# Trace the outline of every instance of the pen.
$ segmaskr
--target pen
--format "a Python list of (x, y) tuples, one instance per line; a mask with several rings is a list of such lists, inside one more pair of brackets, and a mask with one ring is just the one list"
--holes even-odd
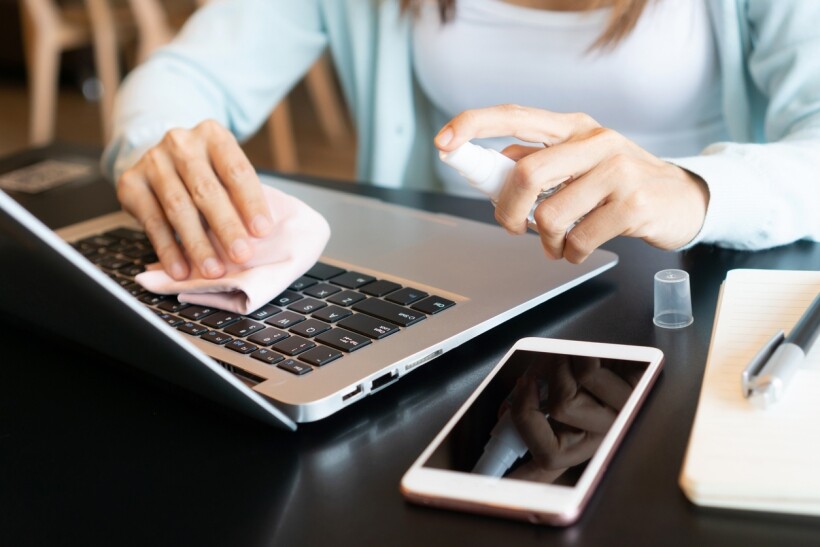
[(754, 403), (759, 404), (764, 408), (780, 400), (787, 386), (815, 342), (820, 332), (820, 294), (818, 294), (786, 338), (781, 330), (757, 353), (744, 370), (741, 378), (743, 395)]

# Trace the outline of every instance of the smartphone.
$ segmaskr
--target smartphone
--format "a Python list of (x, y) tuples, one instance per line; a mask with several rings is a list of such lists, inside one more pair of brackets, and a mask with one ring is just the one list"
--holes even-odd
[(569, 525), (580, 516), (628, 427), (662, 367), (663, 353), (656, 348), (540, 338), (524, 338), (516, 343), (405, 474), (401, 482), (401, 491), (408, 500), (427, 505), (556, 525)]

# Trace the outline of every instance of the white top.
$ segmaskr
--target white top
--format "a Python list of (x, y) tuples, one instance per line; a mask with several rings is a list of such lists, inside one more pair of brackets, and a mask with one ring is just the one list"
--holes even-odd
[[(560, 12), (521, 7), (498, 0), (459, 0), (453, 20), (441, 25), (436, 0), (424, 1), (413, 31), (414, 68), (418, 81), (434, 106), (433, 124), (437, 129), (462, 110), (506, 103), (513, 103), (560, 112), (586, 112), (604, 126), (614, 129), (657, 156), (694, 156), (709, 144), (728, 139), (722, 117), (720, 79), (717, 53), (705, 1), (660, 0), (649, 3), (633, 31), (613, 49), (590, 48), (606, 27), (610, 10), (606, 8), (585, 12)], [(449, 192), (475, 195), (456, 171), (437, 161), (437, 175)], [(482, 145), (500, 150), (516, 140), (499, 138), (479, 140)]]

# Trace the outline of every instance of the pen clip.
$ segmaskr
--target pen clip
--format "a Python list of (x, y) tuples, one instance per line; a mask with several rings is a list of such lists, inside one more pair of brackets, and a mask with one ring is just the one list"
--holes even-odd
[(743, 395), (746, 399), (751, 395), (754, 390), (756, 380), (769, 359), (777, 348), (785, 339), (785, 334), (783, 330), (780, 330), (765, 344), (761, 348), (750, 361), (744, 369), (741, 376), (741, 386)]

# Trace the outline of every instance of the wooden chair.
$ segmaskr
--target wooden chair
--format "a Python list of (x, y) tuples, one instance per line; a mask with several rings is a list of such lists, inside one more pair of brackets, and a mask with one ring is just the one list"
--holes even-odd
[[(349, 136), (344, 106), (338, 94), (332, 73), (332, 67), (327, 56), (323, 55), (309, 71), (305, 78), (306, 88), (324, 133), (331, 143), (339, 143)], [(296, 172), (299, 168), (299, 164), (289, 100), (286, 96), (270, 115), (267, 124), (267, 131), (273, 168), (285, 172)], [(140, 37), (140, 57), (145, 58), (156, 47), (170, 40), (174, 32), (168, 17), (156, 0), (129, 0), (133, 12)], [(205, 5), (208, 0), (195, 0), (199, 7)], [(167, 8), (168, 4), (167, 0), (163, 5)]]
[[(324, 55), (311, 68), (305, 78), (305, 85), (325, 136), (333, 143), (339, 143), (349, 136), (345, 113), (345, 108), (336, 89), (328, 56)], [(295, 136), (288, 98), (286, 96), (271, 114), (267, 125), (273, 163), (274, 168), (284, 172), (296, 172), (299, 167)]]
[(119, 43), (134, 37), (134, 28), (121, 10), (114, 10), (107, 0), (84, 0), (59, 4), (54, 0), (20, 0), (24, 42), (29, 83), (30, 113), (29, 142), (33, 145), (42, 145), (54, 139), (60, 58), (62, 52), (92, 45), (94, 52), (95, 68), (103, 89), (100, 107), (104, 139), (109, 137), (114, 96), (119, 83)]
[[(20, 0), (30, 89), (30, 144), (40, 145), (50, 142), (54, 136), (60, 55), (65, 51), (93, 45), (96, 70), (103, 87), (100, 108), (104, 141), (110, 137), (114, 98), (120, 80), (119, 45), (128, 40), (137, 40), (136, 61), (141, 63), (155, 49), (172, 39), (175, 30), (169, 19), (169, 2), (165, 0), (127, 0), (127, 4), (116, 4), (118, 9), (112, 8), (112, 0), (84, 0), (58, 5), (56, 0)], [(340, 142), (348, 136), (345, 109), (336, 89), (328, 56), (322, 56), (306, 75), (305, 84), (325, 135), (332, 142)], [(267, 124), (274, 169), (295, 172), (299, 167), (292, 121), (288, 101), (286, 97), (272, 113)], [(208, 0), (195, 0), (200, 6)]]

